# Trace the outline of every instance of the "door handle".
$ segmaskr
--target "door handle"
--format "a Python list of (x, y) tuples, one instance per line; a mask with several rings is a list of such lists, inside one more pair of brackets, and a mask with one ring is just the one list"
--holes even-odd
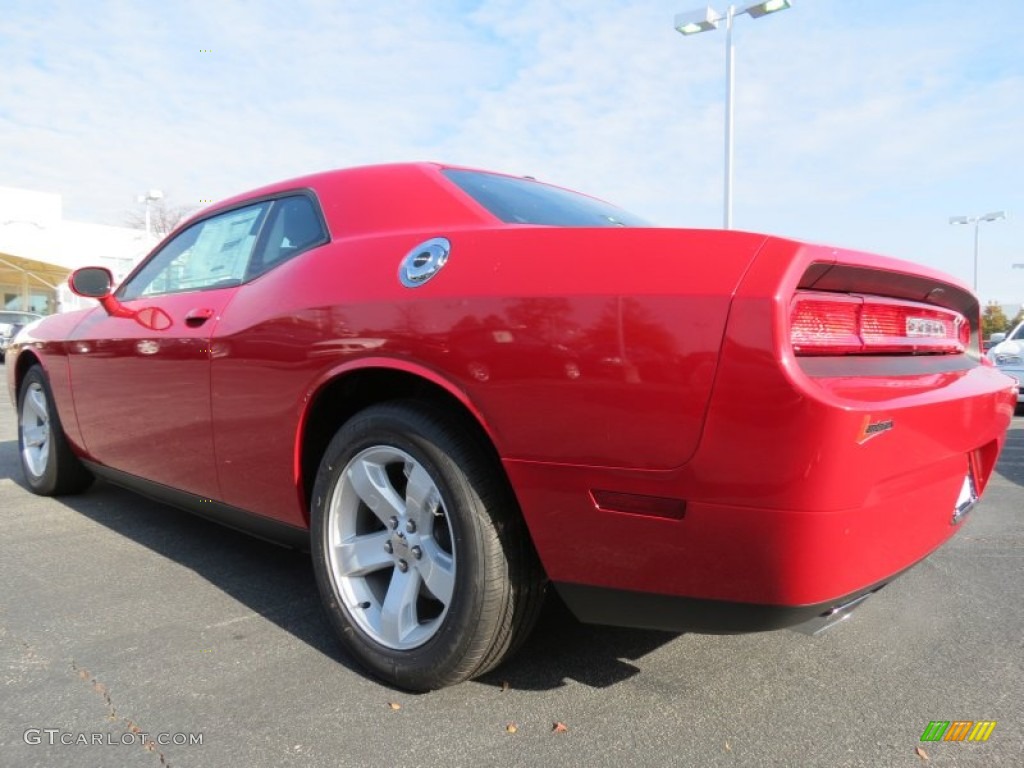
[(215, 315), (215, 310), (208, 308), (194, 308), (187, 313), (185, 317), (185, 322), (188, 327), (198, 327), (202, 325), (208, 320)]

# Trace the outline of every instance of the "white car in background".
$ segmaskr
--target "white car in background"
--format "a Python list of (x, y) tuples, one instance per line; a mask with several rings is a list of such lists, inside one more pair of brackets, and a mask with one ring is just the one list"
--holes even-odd
[[(1021, 322), (1001, 341), (993, 346), (987, 353), (990, 360), (1003, 372), (1017, 379), (1018, 383), (1024, 386), (1024, 322)], [(1018, 413), (1024, 403), (1024, 389), (1018, 396)]]
[(39, 319), (43, 316), (37, 313), (9, 310), (0, 310), (0, 360), (4, 360), (7, 349), (22, 327)]

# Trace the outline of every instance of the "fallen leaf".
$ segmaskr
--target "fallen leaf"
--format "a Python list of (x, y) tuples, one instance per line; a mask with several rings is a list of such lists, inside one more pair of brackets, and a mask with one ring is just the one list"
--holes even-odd
[(89, 679), (90, 675), (87, 670), (82, 669), (84, 670), (79, 670), (78, 674), (81, 680), (85, 681)]
[(510, 683), (506, 680), (507, 681), (502, 681), (501, 686), (501, 691), (504, 692), (509, 690), (510, 688)]
[(729, 742), (725, 742), (725, 751), (730, 752), (732, 751)]
[(509, 722), (506, 726), (505, 730), (509, 733), (513, 734), (518, 731), (518, 726), (513, 722)]
[(395, 702), (389, 702), (388, 705), (391, 710), (396, 711), (401, 709), (401, 705), (399, 703)]
[(568, 731), (568, 726), (564, 723), (559, 721), (554, 723), (552, 729), (553, 733), (564, 733)]
[(920, 747), (915, 747), (915, 754), (924, 761), (928, 761), (929, 757), (927, 753)]

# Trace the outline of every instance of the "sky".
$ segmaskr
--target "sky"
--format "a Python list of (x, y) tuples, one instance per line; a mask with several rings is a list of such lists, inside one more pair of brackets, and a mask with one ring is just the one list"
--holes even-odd
[[(162, 3), (4, 0), (0, 23), (0, 185), (60, 193), (66, 218), (123, 225), (142, 191), (157, 188), (175, 205), (199, 205), (270, 182), (331, 168), (409, 160), (435, 160), (530, 176), (607, 199), (661, 226), (718, 228), (722, 222), (726, 34), (721, 30), (685, 38), (673, 30), (674, 14), (702, 6), (695, 0), (247, 0), (167, 0)], [(973, 226), (950, 226), (948, 217), (1006, 210), (1008, 219), (980, 225), (979, 296), (1006, 304), (1024, 303), (1024, 243), (1024, 3), (1014, 0), (974, 3), (937, 0), (794, 0), (792, 9), (760, 19), (736, 19), (734, 227), (907, 258), (972, 281)]]

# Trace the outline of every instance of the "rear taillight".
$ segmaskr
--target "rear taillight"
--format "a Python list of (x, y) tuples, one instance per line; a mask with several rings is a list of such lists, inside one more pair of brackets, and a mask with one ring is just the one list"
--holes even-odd
[(790, 317), (790, 340), (797, 355), (896, 354), (953, 354), (963, 352), (969, 344), (971, 330), (966, 318), (957, 312), (932, 306), (876, 297), (806, 292), (799, 294), (792, 301)]

